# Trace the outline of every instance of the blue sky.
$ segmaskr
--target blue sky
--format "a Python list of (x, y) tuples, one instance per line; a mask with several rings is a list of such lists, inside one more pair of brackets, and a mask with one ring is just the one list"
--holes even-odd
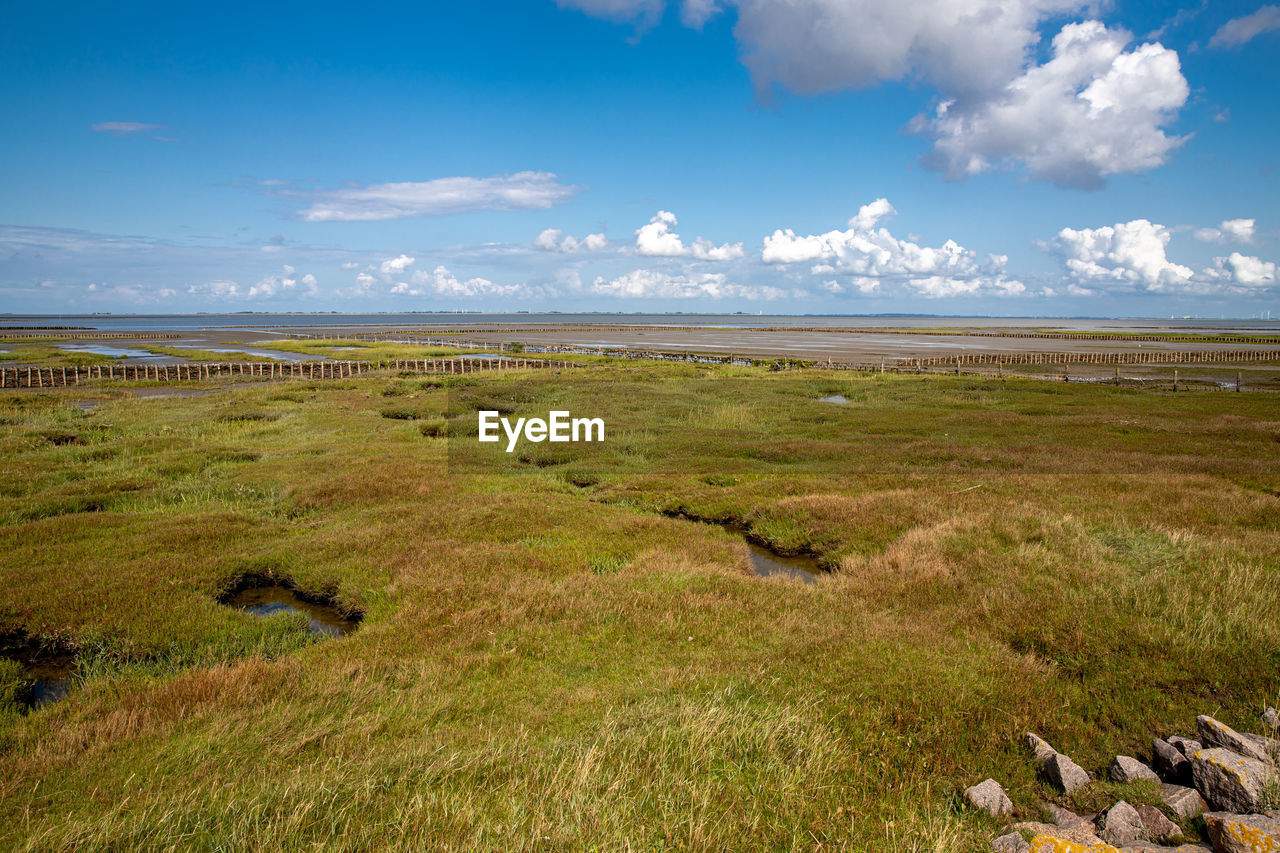
[(1280, 77), (1280, 7), (1255, 3), (1089, 3), (1066, 0), (532, 0), (478, 4), (234, 4), (196, 11), (167, 4), (9, 4), (0, 38), (0, 101), (10, 131), (0, 136), (0, 310), (17, 312), (319, 310), (543, 310), (1242, 316), (1280, 310), (1280, 117), (1273, 106)]

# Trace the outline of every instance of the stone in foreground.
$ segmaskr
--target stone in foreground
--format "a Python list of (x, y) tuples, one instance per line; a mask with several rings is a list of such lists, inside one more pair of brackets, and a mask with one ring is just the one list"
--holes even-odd
[(1068, 757), (1058, 752), (1046, 762), (1043, 769), (1045, 777), (1053, 784), (1061, 790), (1069, 794), (1088, 784), (1089, 780), (1088, 774)]
[(1153, 768), (1163, 781), (1181, 785), (1189, 784), (1192, 778), (1190, 761), (1180, 751), (1167, 741), (1158, 738), (1153, 740)]
[(1050, 835), (1037, 835), (1030, 843), (1030, 853), (1122, 853), (1119, 849), (1109, 844), (1101, 842), (1096, 844), (1075, 842), (1058, 836)]
[(1197, 718), (1197, 727), (1202, 743), (1208, 748), (1219, 748), (1229, 750), (1247, 758), (1265, 762), (1269, 762), (1271, 758), (1262, 746), (1223, 723), (1207, 715), (1202, 715)]
[(1050, 815), (1052, 823), (1058, 827), (1068, 829), (1086, 826), (1091, 828), (1090, 822), (1071, 811), (1051, 803), (1043, 803), (1044, 810)]
[(1011, 814), (1013, 805), (1003, 789), (994, 779), (988, 778), (977, 785), (967, 788), (963, 793), (964, 798), (973, 808), (984, 811), (997, 818)]
[(1175, 815), (1184, 820), (1193, 819), (1208, 810), (1208, 806), (1198, 792), (1193, 788), (1170, 784), (1166, 784), (1161, 786), (1161, 797), (1163, 802)]
[(1172, 745), (1189, 761), (1194, 754), (1204, 748), (1203, 744), (1196, 740), (1179, 736), (1172, 736), (1166, 739)]
[(1034, 733), (1028, 732), (1023, 735), (1023, 742), (1031, 752), (1037, 764), (1042, 766), (1058, 753), (1043, 739)]
[(1118, 755), (1111, 762), (1108, 774), (1112, 781), (1118, 783), (1128, 783), (1140, 780), (1146, 780), (1159, 784), (1160, 780), (1157, 774), (1151, 769), (1134, 758), (1128, 756)]
[(1124, 845), (1147, 839), (1146, 828), (1138, 812), (1133, 806), (1122, 800), (1103, 813), (1098, 818), (1099, 836), (1112, 845)]
[(1149, 805), (1140, 805), (1135, 808), (1146, 830), (1146, 836), (1161, 843), (1174, 843), (1184, 840), (1181, 828), (1169, 819), (1158, 809)]
[(1220, 748), (1210, 748), (1196, 753), (1192, 760), (1194, 781), (1197, 789), (1211, 807), (1216, 810), (1247, 814), (1257, 811), (1263, 787), (1275, 771), (1269, 764)]
[(1037, 837), (1041, 836), (1069, 843), (1081, 845), (1087, 850), (1105, 843), (1095, 834), (1093, 825), (1087, 823), (1081, 826), (1070, 828), (1064, 828), (1037, 822), (1022, 822), (1009, 826), (1010, 831), (1025, 832)]
[(1028, 853), (1030, 846), (1020, 833), (1013, 832), (994, 839), (991, 843), (992, 850), (996, 853)]
[(1261, 714), (1261, 720), (1266, 727), (1274, 731), (1280, 728), (1280, 713), (1275, 708), (1269, 707)]
[(1216, 812), (1211, 812), (1204, 815), (1205, 824), (1216, 853), (1280, 853), (1280, 820), (1260, 815), (1240, 815)]

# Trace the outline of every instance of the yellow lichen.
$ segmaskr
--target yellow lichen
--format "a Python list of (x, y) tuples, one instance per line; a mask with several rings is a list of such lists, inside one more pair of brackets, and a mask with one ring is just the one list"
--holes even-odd
[(1030, 853), (1122, 853), (1118, 849), (1108, 844), (1088, 845), (1075, 842), (1049, 835), (1038, 835), (1030, 842)]

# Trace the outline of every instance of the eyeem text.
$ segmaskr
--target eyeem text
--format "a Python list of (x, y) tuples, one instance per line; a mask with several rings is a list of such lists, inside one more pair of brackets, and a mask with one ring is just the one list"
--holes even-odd
[(502, 437), (499, 433), (500, 428), (507, 438), (506, 452), (512, 453), (521, 437), (535, 443), (545, 441), (555, 442), (604, 441), (605, 425), (602, 418), (572, 418), (569, 411), (549, 411), (547, 419), (535, 418), (517, 418), (514, 424), (496, 411), (482, 410), (478, 412), (479, 422), (479, 442), (499, 442)]

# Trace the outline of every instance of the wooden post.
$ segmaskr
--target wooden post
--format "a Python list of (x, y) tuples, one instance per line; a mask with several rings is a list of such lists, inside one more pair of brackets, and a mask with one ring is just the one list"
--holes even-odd
[(1236, 384), (1235, 389), (1238, 394), (1241, 390), (1241, 372), (1237, 370)]
[(1178, 392), (1179, 376), (1179, 371), (1175, 367), (1174, 373), (1174, 377), (1173, 388), (1174, 392)]
[(1117, 365), (1114, 370), (1114, 384), (1118, 387), (1120, 384), (1120, 377), (1118, 367)]
[(1070, 382), (1069, 375), (1069, 365), (1064, 365), (1064, 369), (1063, 382)]

